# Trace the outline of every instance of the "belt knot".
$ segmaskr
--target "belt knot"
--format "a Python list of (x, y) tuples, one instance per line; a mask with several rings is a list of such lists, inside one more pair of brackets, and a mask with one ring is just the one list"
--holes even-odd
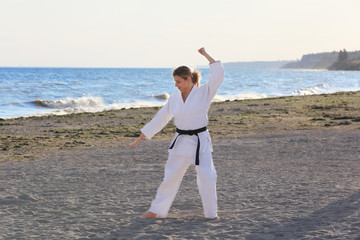
[(205, 127), (193, 130), (183, 130), (176, 128), (176, 132), (179, 133), (178, 135), (175, 139), (172, 144), (169, 148), (170, 149), (172, 149), (174, 146), (177, 139), (180, 135), (196, 135), (198, 139), (198, 141), (196, 153), (196, 158), (195, 165), (199, 165), (199, 157), (200, 143), (200, 139), (198, 135), (198, 133), (199, 133), (203, 132), (207, 130), (206, 125)]

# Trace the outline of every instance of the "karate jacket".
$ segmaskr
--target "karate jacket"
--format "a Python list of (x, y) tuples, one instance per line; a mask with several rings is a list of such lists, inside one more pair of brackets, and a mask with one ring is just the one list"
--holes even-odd
[[(217, 60), (217, 62), (210, 64), (210, 73), (208, 82), (198, 87), (194, 85), (185, 102), (184, 102), (180, 91), (170, 96), (167, 102), (157, 113), (154, 118), (141, 129), (141, 132), (145, 135), (147, 139), (150, 139), (164, 127), (165, 127), (172, 118), (174, 124), (178, 129), (185, 130), (195, 130), (208, 125), (208, 118), (207, 114), (212, 100), (224, 79), (224, 69), (221, 62)], [(195, 156), (198, 139), (196, 135), (180, 135), (177, 139), (174, 147), (168, 150), (170, 153), (186, 157), (191, 157)], [(198, 134), (200, 141), (200, 153), (208, 151), (212, 151), (211, 139), (208, 131), (205, 131)], [(171, 143), (174, 141), (178, 134), (176, 132), (174, 138)]]

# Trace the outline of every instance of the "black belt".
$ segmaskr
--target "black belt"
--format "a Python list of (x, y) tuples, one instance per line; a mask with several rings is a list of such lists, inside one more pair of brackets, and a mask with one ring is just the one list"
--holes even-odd
[(199, 133), (203, 132), (207, 130), (206, 125), (205, 127), (193, 130), (183, 130), (176, 128), (176, 132), (179, 133), (178, 135), (175, 139), (172, 144), (169, 148), (170, 149), (172, 149), (174, 146), (177, 139), (180, 135), (196, 135), (198, 139), (198, 141), (196, 153), (196, 158), (195, 165), (199, 165), (199, 156), (200, 144), (200, 140), (198, 134)]

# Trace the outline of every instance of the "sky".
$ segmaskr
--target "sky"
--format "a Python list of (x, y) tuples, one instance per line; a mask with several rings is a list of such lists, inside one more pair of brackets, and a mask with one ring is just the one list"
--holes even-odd
[(179, 0), (22, 0), (0, 0), (0, 66), (27, 67), (33, 66), (44, 67), (173, 67), (183, 64), (193, 66), (208, 64), (206, 60), (196, 50), (204, 46), (209, 54), (222, 62), (290, 60), (300, 59), (303, 54), (331, 51), (345, 49), (349, 51), (360, 50), (360, 0)]

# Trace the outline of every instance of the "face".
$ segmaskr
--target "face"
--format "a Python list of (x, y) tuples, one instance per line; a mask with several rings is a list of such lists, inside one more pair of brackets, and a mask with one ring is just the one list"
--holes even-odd
[(175, 87), (177, 87), (182, 93), (190, 90), (192, 86), (193, 85), (190, 77), (189, 77), (186, 79), (183, 78), (179, 76), (174, 76)]

